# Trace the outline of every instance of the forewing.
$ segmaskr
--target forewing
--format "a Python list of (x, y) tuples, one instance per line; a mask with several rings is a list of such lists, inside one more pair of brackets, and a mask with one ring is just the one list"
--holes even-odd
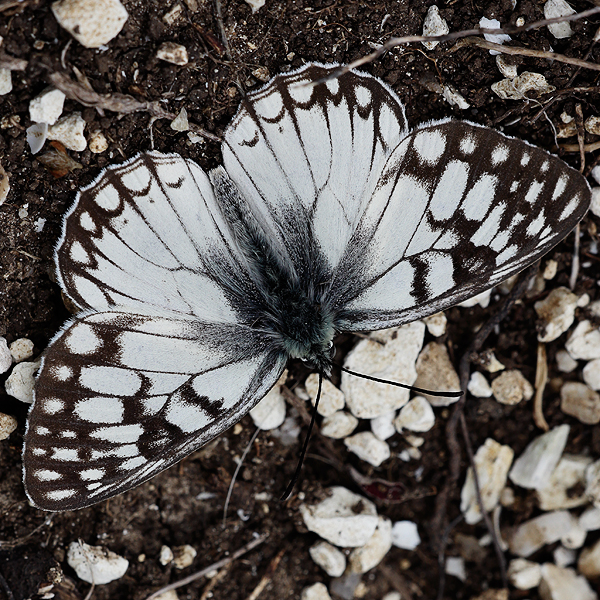
[(177, 155), (167, 155), (153, 152), (139, 155), (120, 165), (107, 168), (96, 181), (79, 193), (75, 203), (65, 219), (63, 231), (56, 255), (60, 281), (65, 291), (78, 306), (86, 309), (105, 310), (115, 306), (146, 307), (151, 306), (196, 316), (205, 321), (235, 323), (237, 319), (231, 301), (213, 275), (216, 271), (235, 273), (239, 280), (239, 288), (245, 287), (244, 270), (236, 267), (235, 253), (227, 227), (223, 221), (208, 176), (196, 164)]
[(116, 310), (85, 315), (67, 326), (48, 349), (37, 381), (34, 404), (30, 411), (24, 450), (24, 481), (29, 498), (37, 507), (51, 511), (78, 509), (122, 493), (164, 470), (213, 438), (237, 421), (271, 388), (283, 371), (285, 359), (269, 349), (264, 337), (246, 328), (231, 326), (213, 326), (165, 312), (151, 315), (142, 311), (137, 314)]
[(411, 133), (395, 150), (389, 159), (331, 286), (337, 295), (333, 303), (344, 320), (343, 327), (352, 330), (370, 330), (398, 325), (437, 312), (489, 288), (521, 270), (542, 256), (572, 230), (588, 209), (591, 197), (589, 187), (583, 176), (556, 157), (523, 141), (505, 136), (491, 129), (464, 122), (446, 121), (425, 126)]
[(351, 72), (319, 84), (313, 83), (329, 76), (336, 67), (311, 64), (297, 71), (276, 77), (263, 88), (250, 94), (225, 132), (223, 148), (224, 166), (265, 229), (275, 236), (274, 240), (294, 264), (305, 259), (301, 250), (310, 244), (319, 248), (332, 268), (337, 265), (357, 224), (364, 206), (374, 189), (388, 156), (406, 134), (407, 127), (403, 108), (393, 91), (369, 74)]

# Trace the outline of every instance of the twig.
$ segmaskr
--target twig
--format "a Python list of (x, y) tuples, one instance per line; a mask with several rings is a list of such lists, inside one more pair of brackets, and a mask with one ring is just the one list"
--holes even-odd
[(231, 567), (231, 564), (224, 566), (210, 581), (203, 591), (201, 596), (200, 596), (199, 600), (206, 600), (213, 595), (211, 593), (220, 581), (226, 577)]
[(379, 564), (378, 570), (388, 581), (401, 595), (402, 600), (413, 600), (413, 595), (407, 582), (403, 576), (395, 569), (394, 570), (383, 564)]
[(188, 584), (204, 576), (212, 571), (219, 569), (231, 563), (240, 557), (264, 542), (267, 538), (267, 535), (262, 535), (246, 544), (229, 556), (216, 562), (201, 570), (179, 581), (168, 585), (158, 590), (146, 598), (146, 600), (154, 600), (160, 595)]
[(224, 24), (222, 13), (222, 8), (220, 0), (215, 0), (215, 7), (216, 19), (221, 37), (222, 42), (224, 46), (227, 59), (232, 63), (232, 58), (231, 51), (227, 37)]
[(23, 59), (19, 59), (6, 54), (4, 52), (0, 52), (0, 68), (11, 70), (19, 71), (23, 71), (26, 69), (28, 62)]
[(548, 379), (548, 371), (547, 358), (545, 344), (538, 342), (537, 355), (537, 359), (535, 381), (535, 392), (533, 408), (533, 415), (534, 421), (537, 427), (545, 431), (549, 431), (549, 426), (543, 414), (543, 395)]
[(519, 55), (546, 59), (573, 65), (582, 68), (600, 71), (600, 64), (598, 64), (552, 52), (531, 49), (522, 47), (510, 46), (494, 43), (478, 37), (469, 37), (459, 41), (448, 51), (454, 52), (465, 46), (476, 46), (484, 49), (493, 50), (504, 54), (515, 55)]
[(223, 512), (223, 516), (222, 525), (224, 529), (226, 525), (227, 512), (233, 489), (234, 485), (240, 470), (248, 453), (255, 441), (257, 437), (261, 430), (258, 426), (255, 431), (247, 445), (237, 465), (231, 480), (224, 505)]
[(16, 539), (15, 540), (5, 541), (0, 540), (0, 548), (13, 548), (24, 543), (26, 541), (32, 536), (39, 531), (45, 526), (50, 524), (52, 520), (56, 513), (50, 513), (42, 523), (27, 534)]
[(95, 583), (92, 583), (90, 588), (84, 599), (85, 600), (90, 600), (91, 596), (92, 596), (95, 589), (96, 585)]
[[(572, 15), (536, 21), (521, 27), (512, 26), (496, 29), (479, 28), (461, 31), (438, 36), (432, 36), (414, 35), (390, 38), (387, 42), (371, 53), (331, 72), (329, 76), (323, 80), (336, 78), (347, 72), (374, 61), (388, 51), (400, 45), (415, 42), (435, 41), (440, 42), (452, 41), (471, 36), (480, 36), (486, 34), (519, 34), (554, 23), (579, 20), (600, 12), (600, 6)], [(588, 62), (586, 65), (593, 65), (596, 70), (599, 66)]]
[[(580, 152), (580, 148), (579, 144), (566, 144), (564, 145), (559, 145), (559, 148), (565, 152)], [(600, 149), (600, 141), (597, 142), (586, 144), (583, 147), (584, 151), (587, 153), (593, 152)]]
[[(496, 535), (492, 522), (483, 505), (474, 457), (463, 411), (466, 398), (465, 392), (460, 400), (455, 404), (451, 415), (446, 426), (446, 437), (450, 455), (449, 468), (450, 474), (436, 500), (436, 508), (429, 528), (434, 532), (442, 532), (446, 530), (447, 514), (447, 507), (450, 496), (457, 484), (460, 474), (461, 451), (457, 438), (457, 429), (460, 425), (466, 448), (473, 471), (476, 496), (485, 524), (492, 538), (493, 544), (500, 566), (501, 576), (504, 586), (507, 587), (505, 558)], [(461, 389), (466, 390), (470, 369), (471, 356), (480, 350), (487, 338), (497, 325), (506, 317), (516, 300), (520, 298), (537, 272), (539, 265), (538, 261), (525, 271), (520, 280), (513, 288), (511, 292), (498, 312), (490, 318), (478, 332), (468, 348), (461, 358), (459, 370), (461, 385)], [(438, 554), (442, 559), (440, 575), (440, 589), (438, 589), (438, 598), (442, 598), (445, 579), (442, 574), (447, 538), (441, 539), (437, 533)]]
[(7, 600), (14, 600), (14, 596), (8, 584), (2, 574), (1, 572), (0, 574), (0, 588), (3, 589), (7, 597)]
[(271, 581), (276, 570), (287, 549), (288, 548), (283, 547), (271, 561), (268, 567), (266, 572), (256, 587), (248, 597), (247, 600), (256, 600), (260, 595), (270, 581)]
[[(145, 111), (158, 118), (163, 118), (171, 120), (175, 119), (176, 115), (163, 109), (158, 102), (137, 101), (134, 97), (120, 93), (106, 94), (99, 94), (86, 86), (74, 81), (65, 73), (54, 72), (49, 77), (50, 81), (69, 98), (76, 101), (85, 106), (109, 110), (123, 114)], [(201, 136), (216, 142), (221, 142), (220, 138), (190, 122), (189, 127), (191, 131)]]

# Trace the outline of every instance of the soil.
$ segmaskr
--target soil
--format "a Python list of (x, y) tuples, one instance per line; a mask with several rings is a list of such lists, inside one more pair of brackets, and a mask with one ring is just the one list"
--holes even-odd
[[(13, 71), (13, 92), (0, 97), (0, 163), (10, 176), (11, 193), (0, 209), (0, 332), (9, 343), (23, 336), (33, 341), (38, 355), (69, 315), (53, 277), (52, 250), (59, 236), (62, 218), (79, 188), (93, 180), (102, 168), (150, 147), (192, 158), (206, 170), (220, 164), (220, 145), (210, 141), (192, 143), (185, 132), (174, 131), (166, 119), (155, 120), (142, 111), (124, 116), (66, 100), (64, 114), (80, 110), (87, 124), (86, 133), (101, 131), (110, 143), (105, 153), (67, 152), (82, 167), (56, 177), (29, 150), (24, 130), (29, 126), (29, 101), (48, 86), (51, 73), (82, 71), (96, 92), (129, 94), (141, 101), (157, 101), (174, 115), (185, 107), (191, 122), (219, 136), (239, 104), (238, 80), (247, 91), (274, 75), (311, 61), (347, 63), (367, 54), (390, 37), (420, 33), (430, 0), (407, 0), (372, 2), (269, 0), (255, 14), (243, 0), (222, 1), (223, 20), (233, 60), (226, 59), (213, 4), (204, 0), (185, 0), (180, 18), (170, 25), (162, 18), (177, 1), (123, 0), (130, 16), (120, 35), (100, 50), (82, 48), (53, 18), (49, 2), (0, 0), (0, 51), (28, 62), (25, 71)], [(0, 407), (19, 420), (18, 430), (0, 445), (0, 570), (15, 600), (31, 597), (57, 564), (72, 581), (62, 582), (57, 598), (83, 598), (91, 586), (79, 580), (64, 559), (68, 545), (77, 540), (106, 547), (130, 560), (125, 577), (94, 589), (93, 599), (142, 599), (160, 587), (227, 556), (260, 533), (269, 535), (264, 544), (233, 563), (218, 581), (203, 578), (178, 590), (179, 598), (245, 600), (265, 576), (268, 580), (260, 600), (298, 599), (304, 586), (331, 579), (311, 560), (307, 549), (318, 539), (304, 527), (298, 511), (300, 502), (323, 496), (325, 487), (342, 484), (360, 493), (360, 488), (330, 456), (366, 475), (403, 484), (402, 502), (378, 503), (378, 511), (393, 520), (416, 520), (424, 542), (413, 552), (393, 548), (378, 567), (363, 576), (355, 597), (380, 600), (387, 591), (408, 589), (413, 598), (435, 599), (439, 583), (438, 559), (432, 522), (436, 496), (448, 476), (449, 452), (444, 432), (450, 409), (436, 409), (437, 423), (425, 436), (422, 459), (405, 463), (394, 457), (375, 470), (346, 451), (344, 444), (315, 437), (299, 483), (289, 502), (277, 501), (295, 469), (299, 444), (286, 446), (266, 431), (257, 437), (235, 484), (225, 528), (221, 525), (224, 501), (237, 462), (255, 430), (249, 417), (206, 447), (140, 487), (107, 502), (80, 511), (55, 514), (50, 523), (43, 524), (48, 515), (28, 505), (21, 481), (21, 450), (28, 406), (4, 394), (0, 385)], [(420, 43), (393, 50), (365, 68), (391, 85), (406, 106), (409, 124), (446, 117), (469, 119), (556, 152), (554, 133), (563, 112), (575, 117), (578, 103), (585, 117), (598, 114), (598, 87), (598, 72), (540, 58), (516, 57), (520, 71), (540, 72), (557, 91), (537, 99), (501, 100), (489, 87), (502, 78), (489, 51), (469, 46), (453, 51), (453, 42), (426, 52)], [(542, 291), (523, 297), (485, 344), (509, 368), (519, 368), (531, 383), (535, 378), (537, 342), (534, 302), (559, 285), (569, 285), (573, 240), (572, 234), (546, 258), (558, 261), (558, 274)], [(534, 425), (531, 402), (509, 407), (468, 397), (465, 413), (475, 449), (489, 436), (519, 452), (541, 431)], [(439, 7), (452, 32), (476, 27), (483, 16), (513, 25), (521, 16), (529, 23), (543, 18), (543, 3), (526, 0), (514, 7), (510, 0), (481, 3), (457, 0)], [(600, 455), (599, 428), (584, 425), (560, 412), (558, 390), (564, 378), (580, 378), (580, 370), (568, 375), (557, 372), (553, 355), (564, 346), (565, 335), (547, 346), (550, 370), (543, 410), (550, 427), (564, 422), (572, 426), (567, 451)], [(573, 23), (574, 36), (558, 41), (544, 28), (513, 36), (513, 46), (556, 52), (598, 63), (598, 47), (592, 45), (600, 17)], [(468, 556), (466, 582), (448, 576), (444, 598), (467, 599), (501, 584), (499, 567), (490, 545)], [(447, 310), (449, 325), (444, 339), (456, 364), (478, 327), (497, 311), (504, 298), (494, 293), (490, 306)], [(595, 217), (589, 215), (582, 224), (582, 264), (574, 292), (597, 299), (598, 261), (594, 248), (597, 242)], [(192, 545), (199, 553), (191, 566), (181, 571), (158, 562), (161, 546)], [(449, 531), (448, 556), (459, 555), (486, 529), (460, 523)], [(514, 507), (503, 512), (503, 524), (512, 526), (538, 513), (533, 496), (519, 489)], [(176, 66), (156, 59), (157, 47), (166, 40), (185, 45), (191, 58), (186, 66)], [(450, 105), (440, 93), (440, 85), (452, 85), (471, 105), (464, 111)], [(450, 522), (460, 514), (460, 485), (451, 494), (446, 517)], [(308, 374), (301, 365), (291, 365), (289, 387)], [(552, 561), (552, 545), (534, 555), (534, 561)], [(389, 440), (395, 457), (405, 444), (397, 434)], [(510, 598), (538, 598), (537, 592), (510, 591)], [(561, 153), (568, 163), (579, 169), (578, 153)], [(354, 337), (339, 339), (341, 353), (351, 347)], [(577, 11), (589, 8), (588, 2), (571, 2)], [(598, 157), (591, 152), (585, 156), (588, 169)], [(552, 99), (543, 116), (534, 120), (536, 113)], [(463, 451), (461, 484), (468, 465)], [(29, 536), (14, 548), (5, 543)], [(9, 598), (2, 584), (0, 598)]]

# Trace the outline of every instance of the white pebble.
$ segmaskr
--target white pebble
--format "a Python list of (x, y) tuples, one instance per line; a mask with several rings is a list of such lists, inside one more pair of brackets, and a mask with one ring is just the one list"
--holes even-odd
[(330, 416), (323, 419), (320, 430), (322, 435), (335, 439), (343, 439), (352, 433), (358, 425), (358, 419), (349, 413), (343, 411), (339, 411)]
[(596, 508), (600, 508), (600, 460), (598, 460), (587, 467), (586, 472), (586, 484), (585, 493), (590, 501)]
[(518, 69), (517, 65), (510, 62), (505, 55), (497, 54), (496, 57), (496, 64), (501, 74), (506, 78), (510, 80), (515, 79), (518, 75)]
[(392, 542), (395, 547), (408, 550), (413, 550), (422, 542), (418, 532), (417, 524), (411, 521), (404, 520), (406, 521), (399, 521), (394, 524), (392, 528)]
[(88, 144), (89, 150), (93, 153), (98, 154), (103, 152), (107, 150), (108, 146), (108, 142), (104, 134), (100, 131), (96, 130), (90, 134)]
[[(544, 6), (544, 15), (545, 19), (551, 19), (574, 14), (575, 10), (564, 0), (548, 0)], [(560, 22), (556, 23), (548, 24), (548, 29), (553, 36), (558, 39), (568, 38), (572, 36), (573, 32), (569, 23), (570, 22)]]
[(600, 529), (600, 507), (588, 507), (579, 517), (579, 523), (582, 528), (587, 531), (594, 531)]
[(79, 112), (75, 112), (60, 119), (53, 125), (49, 126), (47, 136), (48, 139), (58, 141), (71, 150), (80, 152), (86, 149), (87, 142), (83, 134), (86, 123)]
[(383, 596), (382, 600), (402, 600), (402, 597), (400, 593), (396, 591), (392, 591), (387, 593)]
[(326, 587), (323, 583), (319, 582), (307, 587), (302, 590), (301, 596), (301, 600), (331, 600), (331, 598)]
[(364, 431), (344, 439), (344, 443), (347, 448), (361, 459), (376, 467), (389, 458), (391, 454), (387, 443), (379, 439), (370, 431)]
[(459, 307), (465, 308), (469, 308), (478, 305), (486, 309), (490, 302), (492, 289), (489, 289), (466, 300), (458, 304)]
[(593, 460), (588, 456), (565, 454), (561, 458), (553, 472), (546, 486), (540, 488), (536, 491), (539, 507), (545, 511), (574, 508), (586, 504), (588, 500), (584, 493), (585, 487), (585, 476), (586, 470)]
[[(498, 44), (502, 45), (503, 43), (511, 40), (510, 35), (504, 34), (491, 34), (483, 33), (484, 37), (487, 41)], [(502, 24), (496, 19), (489, 19), (482, 17), (479, 23), (480, 28), (485, 29), (500, 29)], [(491, 55), (499, 55), (500, 53), (495, 50), (489, 50)]]
[(309, 550), (309, 553), (314, 562), (324, 570), (330, 577), (340, 577), (344, 572), (346, 568), (346, 557), (341, 551), (325, 541), (315, 543)]
[(544, 563), (541, 568), (542, 572), (542, 579), (539, 588), (539, 593), (542, 600), (598, 600), (597, 594), (593, 592), (585, 578), (579, 575), (572, 568), (562, 568), (550, 563)]
[(597, 165), (592, 169), (590, 174), (597, 184), (600, 184), (600, 165)]
[[(423, 36), (431, 37), (436, 36), (445, 35), (449, 33), (449, 28), (447, 23), (444, 18), (440, 14), (439, 9), (436, 5), (432, 5), (428, 10), (424, 20), (423, 29)], [(422, 43), (428, 50), (432, 50), (440, 43), (436, 41), (422, 42)]]
[(547, 485), (551, 475), (558, 463), (565, 447), (570, 429), (569, 425), (563, 424), (536, 438), (529, 444), (521, 455), (515, 462), (509, 474), (511, 481), (517, 485), (529, 489), (539, 489)]
[(176, 547), (173, 548), (173, 563), (175, 567), (180, 570), (186, 568), (192, 564), (194, 560), (197, 555), (197, 552), (194, 547), (188, 544)]
[(188, 63), (189, 59), (187, 50), (185, 46), (171, 42), (164, 42), (158, 49), (156, 55), (159, 59), (182, 67)]
[(554, 549), (553, 554), (554, 564), (560, 567), (566, 567), (571, 565), (575, 563), (577, 559), (577, 553), (575, 550), (567, 548), (562, 545), (559, 545)]
[(526, 558), (547, 544), (551, 544), (560, 540), (571, 532), (576, 520), (568, 511), (563, 510), (546, 513), (523, 523), (515, 529), (509, 539), (509, 547), (511, 552), (518, 556)]
[(579, 558), (577, 566), (579, 572), (589, 579), (594, 579), (600, 576), (600, 539), (593, 546), (583, 549)]
[(546, 298), (535, 303), (534, 307), (541, 322), (541, 329), (538, 334), (538, 341), (543, 342), (549, 342), (555, 340), (573, 324), (578, 301), (578, 297), (565, 287), (559, 287), (552, 290)]
[(542, 275), (545, 280), (552, 280), (556, 276), (558, 268), (558, 264), (556, 260), (550, 259), (546, 262)]
[(370, 420), (371, 430), (376, 437), (382, 441), (386, 440), (395, 434), (396, 430), (394, 424), (395, 411), (390, 411), (390, 412)]
[[(460, 391), (460, 380), (450, 360), (446, 346), (435, 342), (431, 342), (425, 346), (419, 355), (416, 364), (417, 375), (414, 385), (421, 388), (436, 391)], [(445, 397), (433, 396), (425, 394), (425, 397), (432, 406), (447, 406), (458, 401), (459, 397)]]
[[(416, 376), (415, 363), (419, 352), (422, 347), (425, 330), (424, 322), (417, 321), (393, 330), (377, 331), (374, 339), (386, 341), (382, 344), (370, 339), (362, 339), (347, 356), (344, 365), (348, 369), (372, 376), (409, 385), (414, 383)], [(342, 376), (341, 390), (344, 394), (348, 408), (358, 418), (371, 419), (399, 408), (406, 404), (409, 398), (409, 391), (398, 387), (374, 382), (350, 375), (344, 372)]]
[(521, 558), (517, 558), (510, 561), (507, 574), (512, 585), (518, 589), (525, 590), (537, 588), (541, 580), (541, 564)]
[(578, 324), (566, 343), (565, 346), (571, 357), (576, 360), (591, 360), (600, 358), (600, 331), (596, 326), (595, 328), (589, 320), (583, 320)]
[(594, 135), (600, 135), (600, 117), (593, 115), (585, 120), (584, 124), (584, 128), (590, 133)]
[(596, 391), (600, 389), (600, 359), (596, 359), (587, 363), (583, 369), (583, 378), (585, 382), (591, 389)]
[(573, 359), (567, 351), (563, 349), (559, 349), (556, 354), (556, 361), (558, 370), (565, 373), (569, 373), (575, 370), (578, 365), (577, 361)]
[(183, 7), (181, 4), (177, 3), (168, 11), (164, 14), (162, 18), (165, 23), (170, 26), (174, 25), (176, 23), (180, 20), (183, 15)]
[(7, 415), (3, 413), (0, 413), (0, 440), (7, 439), (10, 435), (17, 427), (18, 423), (16, 419), (11, 415)]
[(80, 579), (89, 583), (98, 585), (107, 583), (121, 578), (127, 570), (129, 564), (126, 559), (105, 548), (98, 546), (93, 546), (80, 542), (72, 542), (69, 546), (67, 553), (67, 562), (73, 568)]
[(257, 12), (257, 11), (265, 5), (266, 0), (245, 0), (246, 3), (252, 8), (252, 12), (253, 14)]
[(13, 342), (10, 346), (10, 352), (14, 361), (18, 363), (28, 359), (33, 355), (33, 351), (34, 345), (32, 341), (26, 338), (20, 338)]
[(44, 227), (46, 222), (46, 218), (39, 217), (34, 223), (34, 231), (37, 233), (41, 233)]
[(181, 108), (180, 112), (178, 114), (175, 118), (171, 123), (170, 126), (173, 130), (178, 131), (189, 131), (189, 124), (187, 112), (185, 108)]
[(0, 95), (5, 95), (11, 92), (13, 88), (11, 74), (11, 70), (6, 68), (0, 68)]
[(447, 318), (444, 312), (439, 312), (423, 319), (429, 333), (435, 337), (439, 337), (446, 334)]
[(562, 543), (567, 549), (578, 549), (582, 547), (585, 541), (587, 535), (587, 531), (581, 527), (577, 518), (573, 518), (572, 526), (568, 532), (560, 538)]
[(0, 163), (0, 206), (4, 203), (7, 197), (10, 190), (9, 176)]
[(179, 598), (175, 590), (169, 590), (155, 597), (154, 600), (179, 600)]
[(576, 418), (581, 422), (588, 425), (594, 425), (600, 422), (600, 394), (592, 390), (586, 385), (580, 382), (565, 382), (561, 388), (560, 394), (561, 398), (561, 409), (564, 413)]
[[(483, 445), (479, 447), (474, 457), (484, 509), (488, 512), (494, 509), (499, 503), (500, 495), (506, 484), (508, 473), (515, 453), (510, 446), (500, 444), (491, 438), (487, 438)], [(464, 514), (466, 523), (470, 525), (480, 522), (483, 518), (476, 494), (473, 470), (470, 466), (461, 493), (461, 510)]]
[(0, 337), (0, 374), (2, 374), (9, 370), (12, 364), (13, 360), (12, 354), (4, 337)]
[(164, 567), (168, 564), (173, 561), (174, 556), (173, 552), (169, 546), (163, 545), (160, 551), (159, 561)]
[(443, 85), (442, 94), (445, 99), (450, 105), (455, 106), (462, 110), (470, 109), (470, 104), (453, 86), (449, 85)]
[(35, 155), (42, 149), (47, 138), (48, 124), (44, 122), (45, 123), (36, 123), (28, 128), (26, 130), (26, 140), (30, 148), (31, 153)]
[(23, 362), (15, 365), (11, 373), (5, 383), (5, 389), (7, 394), (23, 402), (31, 404), (33, 401), (33, 392), (35, 381), (34, 377), (36, 372), (40, 367), (41, 361), (32, 362)]
[(275, 429), (281, 426), (285, 420), (286, 414), (286, 403), (281, 391), (281, 386), (284, 385), (287, 378), (287, 369), (272, 389), (267, 394), (249, 413), (256, 427), (262, 430), (270, 430)]
[(405, 429), (417, 432), (427, 432), (435, 425), (435, 415), (430, 403), (422, 396), (417, 396), (402, 408), (394, 421), (395, 428), (400, 434)]
[(491, 397), (493, 393), (491, 387), (488, 382), (486, 378), (481, 372), (477, 371), (473, 371), (467, 386), (468, 391), (474, 396), (480, 398), (487, 398)]
[(503, 370), (507, 367), (498, 360), (493, 351), (488, 350), (479, 357), (484, 359), (484, 361), (480, 363), (483, 368), (490, 373), (495, 373)]
[(515, 369), (502, 372), (497, 378), (492, 381), (491, 387), (493, 395), (498, 402), (505, 405), (514, 405), (519, 403), (522, 399), (529, 400), (533, 396), (534, 390), (532, 386), (523, 375), (520, 371)]
[[(344, 408), (345, 404), (344, 394), (327, 379), (323, 379), (322, 383), (321, 396), (317, 412), (324, 417), (330, 416)], [(317, 398), (319, 374), (313, 373), (305, 380), (305, 387), (310, 397), (313, 407)]]
[(119, 0), (60, 0), (53, 3), (51, 8), (60, 26), (70, 33), (79, 43), (88, 48), (97, 48), (106, 44), (120, 33), (128, 17), (128, 13)]
[(58, 119), (62, 112), (65, 98), (65, 94), (56, 88), (48, 87), (37, 96), (31, 100), (29, 105), (30, 119), (36, 123), (46, 123), (50, 125), (54, 124)]
[(500, 98), (504, 99), (521, 100), (527, 97), (526, 94), (533, 91), (539, 94), (552, 92), (557, 88), (550, 86), (544, 76), (538, 73), (524, 71), (520, 76), (513, 79), (505, 79), (492, 84), (491, 88)]
[(457, 578), (463, 582), (466, 580), (466, 575), (465, 562), (462, 557), (451, 557), (446, 558), (445, 570), (445, 574), (453, 576)]
[(378, 518), (376, 508), (373, 502), (340, 486), (329, 488), (331, 495), (327, 498), (315, 505), (302, 504), (299, 509), (307, 528), (332, 544), (342, 547), (359, 547), (364, 545), (374, 533), (378, 523)]
[(349, 565), (352, 572), (357, 573), (365, 573), (378, 565), (389, 551), (392, 545), (392, 525), (390, 520), (384, 517), (379, 517), (376, 530), (366, 544), (352, 551), (349, 557)]

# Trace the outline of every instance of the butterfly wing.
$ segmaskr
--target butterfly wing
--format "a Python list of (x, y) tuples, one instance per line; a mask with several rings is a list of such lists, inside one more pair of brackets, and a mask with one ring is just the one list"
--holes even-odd
[(407, 132), (404, 110), (394, 92), (372, 76), (362, 73), (349, 73), (317, 85), (313, 83), (330, 75), (337, 66), (310, 64), (297, 71), (276, 77), (260, 90), (249, 94), (225, 132), (222, 151), (225, 168), (278, 248), (298, 270), (298, 262), (310, 260), (309, 247), (317, 244), (332, 269), (338, 265), (388, 157)]
[(116, 310), (85, 314), (69, 324), (51, 345), (45, 357), (36, 385), (34, 405), (30, 413), (24, 450), (24, 480), (29, 499), (39, 508), (55, 511), (82, 508), (121, 493), (145, 481), (178, 461), (216, 436), (237, 421), (265, 395), (282, 373), (286, 359), (271, 350), (264, 336), (240, 326), (207, 324), (174, 313), (136, 312)]
[(252, 295), (251, 284), (244, 276), (229, 230), (222, 217), (209, 178), (198, 165), (177, 155), (169, 155), (152, 152), (139, 155), (121, 165), (110, 167), (101, 173), (99, 178), (78, 194), (75, 204), (65, 218), (62, 237), (57, 248), (56, 259), (60, 284), (77, 306), (87, 309), (104, 310), (114, 306), (126, 306), (146, 309), (150, 306), (199, 317), (203, 321), (237, 323), (239, 318), (233, 307), (241, 300), (227, 295), (215, 274), (235, 276), (237, 288), (243, 293)]
[(523, 141), (505, 136), (494, 130), (465, 122), (447, 121), (425, 125), (407, 136), (390, 156), (337, 272), (332, 287), (337, 293), (336, 303), (347, 330), (368, 330), (400, 325), (444, 309), (489, 288), (521, 270), (542, 256), (570, 232), (588, 210), (591, 198), (589, 186), (583, 176), (556, 157)]

